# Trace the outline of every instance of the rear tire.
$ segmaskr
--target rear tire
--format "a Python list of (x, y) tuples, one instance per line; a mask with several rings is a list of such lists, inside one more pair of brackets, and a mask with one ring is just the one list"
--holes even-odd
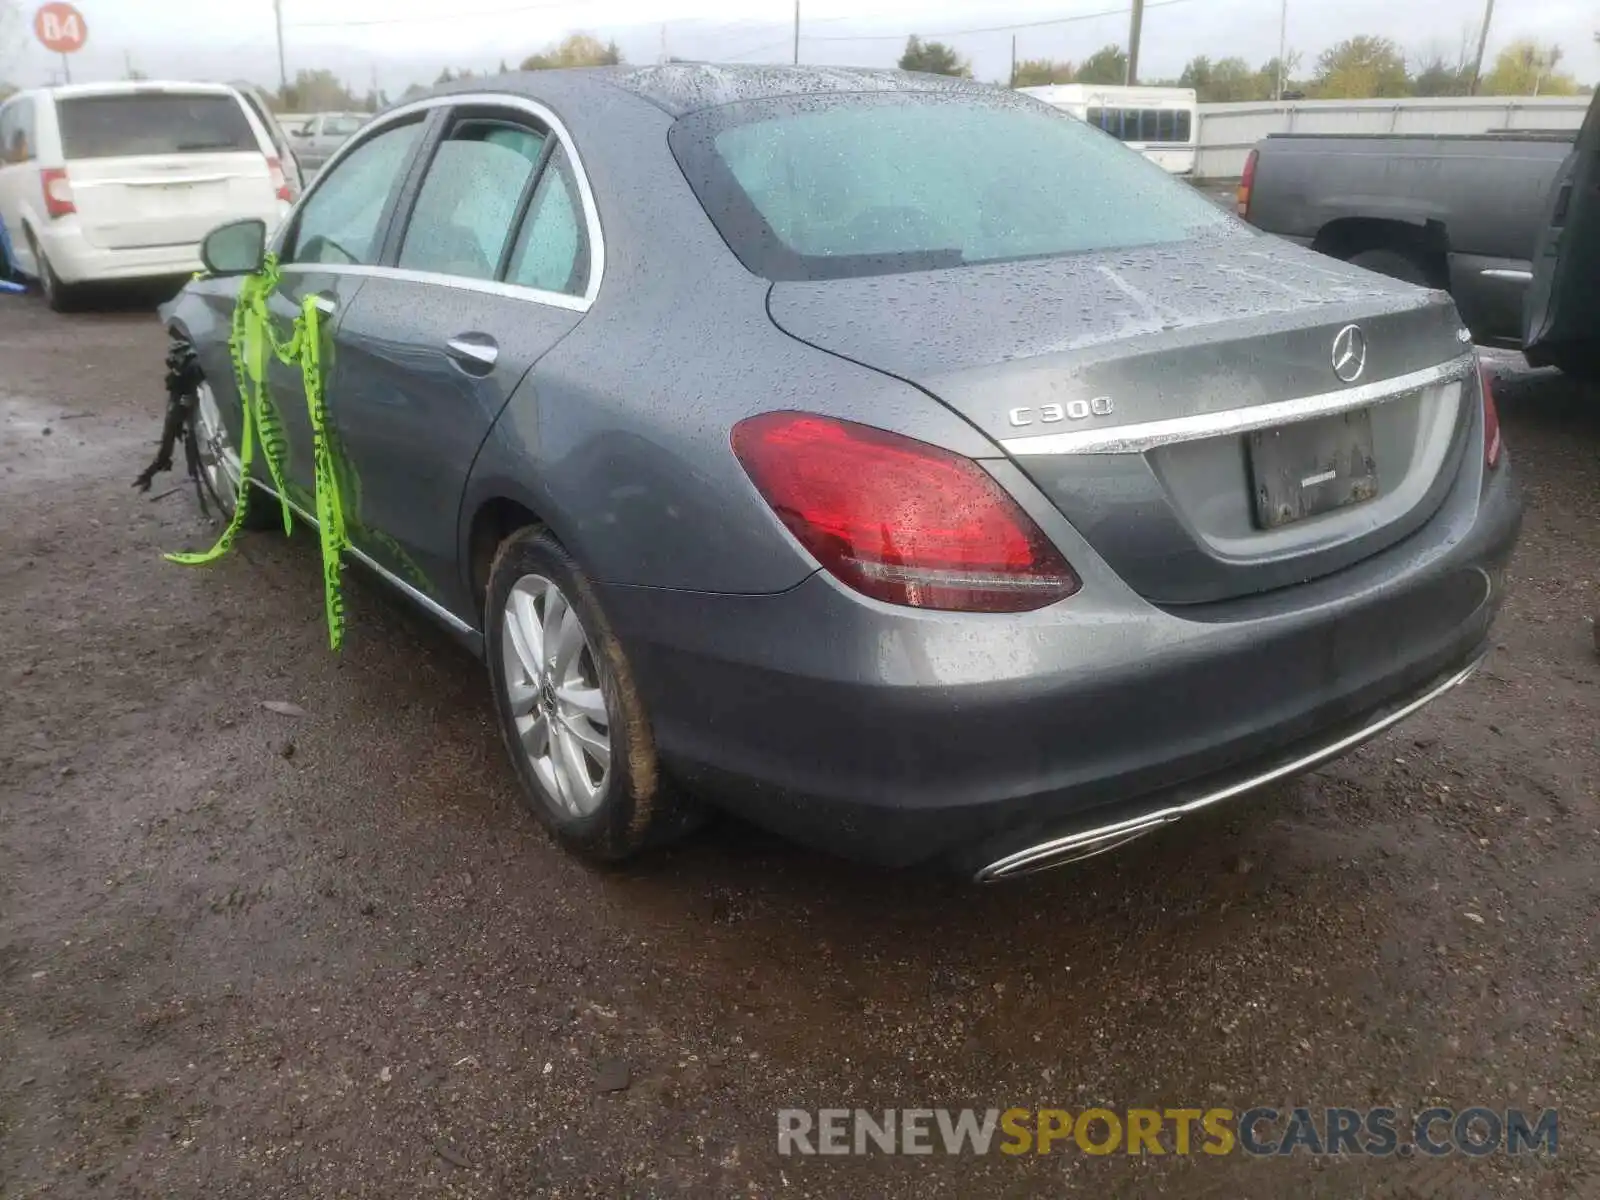
[(491, 567), (485, 602), (486, 659), (501, 732), (529, 810), (569, 851), (595, 862), (618, 862), (689, 828), (686, 811), (665, 787), (658, 766), (652, 732), (625, 656), (584, 573), (550, 532), (537, 526), (520, 529), (502, 542)]
[(77, 291), (62, 282), (40, 246), (30, 233), (29, 244), (36, 262), (39, 286), (48, 307), (59, 314), (74, 311)]
[(1425, 287), (1438, 286), (1433, 279), (1426, 263), (1419, 258), (1407, 252), (1383, 248), (1362, 251), (1350, 257), (1347, 261), (1356, 266), (1409, 283)]

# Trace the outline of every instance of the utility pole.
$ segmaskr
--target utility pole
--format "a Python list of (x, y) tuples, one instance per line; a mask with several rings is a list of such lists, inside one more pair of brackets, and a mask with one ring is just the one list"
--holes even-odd
[(800, 59), (800, 34), (801, 12), (800, 0), (795, 0), (794, 17), (793, 48), (793, 63), (798, 66)]
[(280, 77), (280, 102), (286, 102), (287, 81), (283, 35), (282, 10), (282, 0), (273, 0), (276, 30), (277, 47)]
[(1481, 73), (1489, 30), (1494, 8), (1494, 0), (1486, 0), (1486, 10), (1480, 32), (1471, 86), (1469, 94), (1474, 95), (1478, 93), (1481, 77)]
[(1011, 60), (1010, 67), (1009, 86), (1014, 90), (1017, 82), (1017, 38), (1014, 33), (1011, 38)]
[(1144, 0), (1133, 0), (1132, 7), (1127, 62), (1126, 83), (1131, 86), (1137, 83), (1138, 75), (1138, 63), (1144, 6)]
[(1285, 88), (1287, 69), (1286, 63), (1287, 45), (1287, 26), (1288, 0), (1282, 0), (1280, 20), (1280, 36), (1277, 66), (1277, 76), (1275, 100), (1281, 103)]

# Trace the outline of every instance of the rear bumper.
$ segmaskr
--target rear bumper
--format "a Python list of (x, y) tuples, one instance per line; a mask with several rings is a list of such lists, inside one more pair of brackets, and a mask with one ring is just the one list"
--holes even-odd
[(941, 858), (973, 873), (1029, 847), (1166, 813), (1324, 760), (1361, 740), (1362, 732), (1434, 690), (1482, 657), (1522, 511), (1507, 464), (1489, 477), (1469, 467), (1440, 511), (1422, 530), (1361, 564), (1320, 580), (1237, 602), (1164, 611), (1113, 585), (1089, 561), (1083, 593), (1039, 613), (1000, 617), (920, 612), (867, 602), (820, 574), (778, 596), (734, 597), (619, 587), (603, 588), (603, 601), (632, 660), (666, 767), (695, 790), (771, 828), (827, 850), (894, 866)]
[[(76, 218), (70, 216), (59, 221), (45, 224), (35, 229), (34, 234), (60, 279), (65, 284), (123, 281), (191, 275), (202, 268), (199, 243), (113, 249), (94, 246), (86, 238)], [(279, 202), (273, 214), (260, 214), (267, 221), (269, 233), (288, 211), (288, 206)], [(259, 214), (240, 212), (240, 219)]]
[(94, 247), (76, 230), (47, 230), (35, 233), (43, 250), (61, 281), (66, 284), (181, 276), (194, 273), (201, 268), (198, 245), (163, 246), (113, 250)]

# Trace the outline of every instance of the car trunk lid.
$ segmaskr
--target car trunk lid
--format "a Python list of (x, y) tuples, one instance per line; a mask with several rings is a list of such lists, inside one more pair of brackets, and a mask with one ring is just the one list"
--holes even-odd
[[(1300, 582), (1373, 554), (1422, 524), (1443, 498), (1465, 438), (1469, 378), (1460, 322), (1449, 299), (1284, 245), (1229, 237), (1135, 250), (848, 280), (776, 283), (769, 301), (773, 321), (798, 339), (907, 380), (931, 393), (1001, 444), (1126, 582), (1158, 604), (1200, 604)], [(1335, 341), (1351, 325), (1364, 348), (1361, 371), (1334, 370)], [(1336, 475), (1318, 483), (1324, 467), (1338, 460)]]

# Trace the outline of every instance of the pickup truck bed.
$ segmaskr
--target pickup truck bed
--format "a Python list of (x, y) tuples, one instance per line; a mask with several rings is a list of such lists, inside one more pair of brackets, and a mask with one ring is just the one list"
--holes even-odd
[(1523, 303), (1537, 244), (1561, 165), (1572, 151), (1577, 131), (1519, 132), (1470, 135), (1272, 135), (1258, 145), (1245, 218), (1259, 228), (1384, 273), (1449, 290), (1477, 341), (1515, 345), (1520, 341)]

